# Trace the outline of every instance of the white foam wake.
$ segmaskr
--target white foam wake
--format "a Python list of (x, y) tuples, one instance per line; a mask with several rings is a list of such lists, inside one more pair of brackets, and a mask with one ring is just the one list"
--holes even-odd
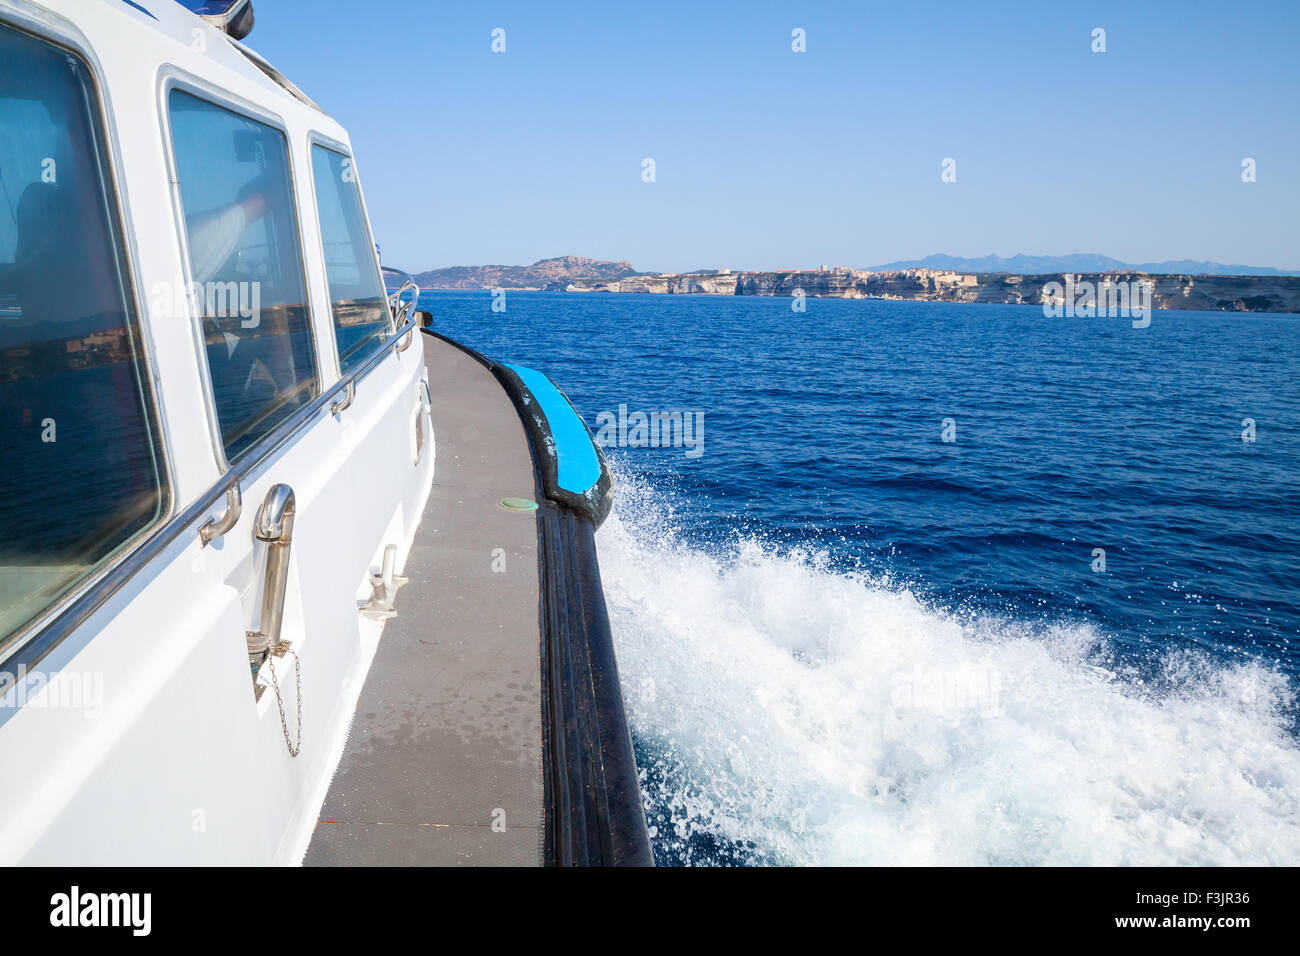
[(819, 556), (780, 552), (741, 538), (733, 554), (715, 555), (686, 545), (674, 531), (666, 507), (644, 481), (620, 474), (616, 510), (597, 536), (601, 567), (633, 733), (642, 752), (644, 791), (657, 845), (678, 862), (744, 861), (801, 864), (1294, 864), (1300, 860), (1300, 750), (1288, 729), (1296, 697), (1291, 681), (1260, 664), (1223, 665), (1184, 652), (1164, 655), (1159, 682), (1143, 681), (1114, 664), (1101, 637), (1088, 627), (964, 619), (925, 605), (903, 588), (829, 570)]

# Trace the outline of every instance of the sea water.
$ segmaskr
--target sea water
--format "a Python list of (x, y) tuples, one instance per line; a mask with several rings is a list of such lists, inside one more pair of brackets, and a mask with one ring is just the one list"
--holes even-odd
[(506, 292), (503, 312), (488, 292), (425, 294), (436, 328), (494, 358), (524, 363), (550, 374), (592, 426), (619, 414), (681, 412), (700, 425), (701, 452), (612, 440), (618, 503), (596, 540), (657, 861), (674, 864), (1175, 864), (1294, 863), (1300, 859), (1300, 754), (1296, 695), (1300, 657), (1300, 317), (1161, 311), (1141, 330), (1124, 318), (1047, 317), (1035, 307), (808, 299), (801, 314), (784, 298)]

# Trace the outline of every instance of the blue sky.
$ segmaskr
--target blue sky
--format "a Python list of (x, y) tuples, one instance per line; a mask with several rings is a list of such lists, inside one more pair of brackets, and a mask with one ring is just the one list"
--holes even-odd
[[(249, 41), (349, 129), (383, 258), (411, 271), (456, 264), (523, 263), (564, 253), (630, 261), (640, 270), (857, 266), (942, 252), (954, 255), (1097, 252), (1136, 262), (1180, 258), (1297, 268), (1300, 260), (1300, 3), (674, 3), (455, 4), (402, 0), (350, 3), (254, 0), (259, 22)], [(1240, 181), (1244, 157), (1256, 159), (1257, 182)], [(506, 30), (506, 53), (491, 52), (491, 30)], [(1105, 28), (1107, 52), (1092, 53), (1092, 29)], [(941, 183), (941, 162), (955, 159), (957, 182)], [(806, 53), (790, 50), (794, 28), (806, 30)], [(656, 182), (642, 182), (642, 159), (656, 160)]]

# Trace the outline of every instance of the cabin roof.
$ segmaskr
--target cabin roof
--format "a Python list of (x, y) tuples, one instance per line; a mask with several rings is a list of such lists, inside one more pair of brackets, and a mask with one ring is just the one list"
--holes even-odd
[[(295, 104), (303, 104), (324, 113), (288, 80), (285, 86), (256, 64), (249, 54), (267, 60), (246, 44), (235, 41), (213, 25), (174, 0), (98, 0), (100, 5), (118, 14), (116, 25), (128, 35), (127, 42), (133, 42), (135, 37), (152, 35), (156, 46), (152, 51), (160, 62), (169, 58), (169, 50), (181, 45), (187, 52), (193, 51), (197, 38), (202, 36), (207, 43), (205, 51), (213, 63), (234, 71), (255, 83), (276, 98), (278, 106), (286, 99)], [(142, 40), (140, 47), (142, 53), (150, 52), (149, 41)]]

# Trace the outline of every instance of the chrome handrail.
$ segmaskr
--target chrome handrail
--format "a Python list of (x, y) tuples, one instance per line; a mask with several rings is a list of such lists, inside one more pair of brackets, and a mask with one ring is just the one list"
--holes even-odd
[(226, 34), (226, 38), (233, 46), (259, 69), (299, 101), (325, 115), (325, 111), (277, 69), (267, 60), (240, 41)]
[[(388, 302), (396, 324), (404, 324), (406, 320), (418, 307), (418, 300), (421, 293), (420, 287), (408, 273), (392, 267), (381, 266), (381, 272), (394, 275), (402, 279), (402, 283), (398, 289), (388, 295)], [(405, 351), (414, 341), (414, 328), (405, 335), (403, 341), (398, 344), (395, 351), (399, 354)], [(409, 302), (403, 302), (402, 297), (409, 290), (414, 292)], [(387, 283), (384, 284), (387, 292)]]
[[(400, 287), (395, 291), (388, 293), (388, 302), (393, 314), (395, 324), (402, 325), (408, 314), (416, 307), (421, 290), (411, 275), (401, 270), (387, 266), (381, 266), (382, 273), (399, 277), (402, 281)], [(408, 304), (404, 303), (401, 298), (409, 290), (415, 292)], [(387, 283), (384, 284), (387, 292)]]
[(237, 524), (242, 511), (242, 496), (238, 479), (235, 479), (225, 493), (226, 503), (226, 512), (219, 517), (211, 517), (200, 527), (199, 532), (201, 547), (205, 547), (214, 540), (223, 536)]
[(355, 399), (356, 391), (355, 380), (349, 380), (344, 388), (344, 399), (333, 401), (330, 406), (330, 411), (332, 415), (338, 415), (350, 407)]

